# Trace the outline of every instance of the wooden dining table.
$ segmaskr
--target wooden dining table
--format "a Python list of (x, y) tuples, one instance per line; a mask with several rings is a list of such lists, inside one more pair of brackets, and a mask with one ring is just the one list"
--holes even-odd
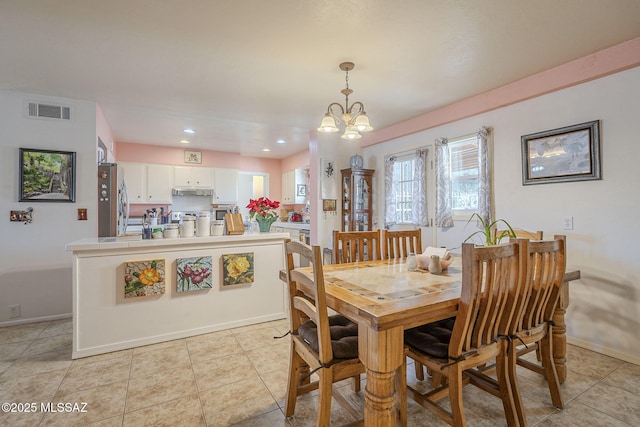
[[(441, 274), (432, 274), (425, 270), (408, 271), (403, 260), (386, 260), (324, 265), (324, 271), (327, 305), (358, 324), (359, 356), (366, 368), (366, 376), (364, 426), (396, 426), (397, 412), (395, 394), (395, 380), (396, 371), (404, 361), (404, 330), (427, 323), (455, 316), (461, 291), (461, 258), (457, 256), (450, 267)], [(561, 301), (556, 310), (555, 323), (553, 334), (554, 358), (562, 383), (566, 377), (566, 344), (564, 316), (568, 303), (568, 281), (580, 278), (580, 271), (566, 271), (561, 296)], [(311, 266), (299, 270), (312, 275)]]

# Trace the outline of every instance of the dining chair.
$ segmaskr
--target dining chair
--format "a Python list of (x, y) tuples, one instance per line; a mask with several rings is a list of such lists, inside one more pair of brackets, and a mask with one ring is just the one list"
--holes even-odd
[(381, 241), (382, 245), (382, 259), (403, 258), (407, 258), (410, 253), (417, 254), (421, 254), (422, 252), (421, 230), (419, 229), (407, 230), (396, 230), (392, 231), (384, 229), (383, 228)]
[(382, 257), (380, 237), (380, 231), (376, 229), (373, 231), (363, 231), (341, 232), (337, 230), (333, 230), (333, 253), (336, 264), (360, 261), (380, 260)]
[[(553, 405), (559, 409), (563, 409), (563, 401), (558, 377), (553, 358), (553, 340), (552, 336), (553, 314), (559, 299), (560, 290), (566, 267), (566, 237), (562, 235), (555, 235), (554, 240), (546, 241), (529, 241), (528, 246), (528, 271), (527, 278), (530, 288), (530, 296), (526, 306), (520, 330), (516, 333), (516, 339), (511, 340), (509, 351), (516, 356), (509, 366), (512, 372), (510, 379), (512, 383), (512, 388), (517, 392), (519, 388), (516, 374), (516, 364), (533, 371), (544, 376), (547, 381)], [(515, 400), (516, 412), (521, 425), (527, 425), (522, 400)], [(523, 355), (537, 349), (542, 363), (537, 363), (524, 359)]]
[[(407, 395), (451, 425), (466, 426), (462, 395), (463, 386), (472, 381), (465, 372), (479, 366), (484, 366), (493, 361), (498, 365), (497, 376), (491, 387), (482, 388), (500, 397), (502, 401), (508, 425), (517, 425), (516, 410), (507, 369), (503, 366), (507, 360), (508, 341), (502, 338), (504, 332), (514, 331), (518, 322), (522, 317), (526, 294), (523, 270), (526, 270), (526, 258), (521, 248), (523, 240), (504, 244), (479, 248), (470, 243), (462, 243), (462, 275), (461, 294), (456, 317), (410, 329), (405, 332), (405, 343), (408, 348), (408, 356), (445, 380), (436, 382), (436, 389), (422, 395), (409, 386)], [(451, 411), (439, 405), (438, 401), (449, 396)]]
[(533, 240), (543, 240), (543, 231), (530, 231), (519, 229), (513, 229), (514, 235), (510, 235), (509, 230), (498, 230), (494, 227), (491, 231), (491, 235), (492, 241), (496, 242), (496, 239), (499, 238), (498, 242), (505, 238), (521, 238)]
[[(333, 383), (352, 377), (354, 391), (360, 391), (360, 375), (365, 372), (365, 368), (358, 358), (358, 326), (342, 315), (329, 316), (327, 310), (321, 250), (319, 246), (310, 246), (297, 241), (287, 241), (286, 245), (287, 261), (286, 278), (289, 288), (291, 344), (285, 415), (289, 417), (294, 415), (297, 397), (318, 389), (318, 407), (317, 426), (329, 426), (330, 419)], [(313, 279), (294, 268), (293, 253), (309, 260), (313, 269)], [(312, 382), (310, 376), (315, 373), (320, 380)], [(356, 408), (349, 408), (350, 413), (357, 413)], [(347, 403), (345, 399), (341, 399), (341, 403)]]

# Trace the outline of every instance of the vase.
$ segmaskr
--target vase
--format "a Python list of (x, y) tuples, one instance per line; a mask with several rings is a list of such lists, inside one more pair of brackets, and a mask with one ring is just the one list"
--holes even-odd
[(277, 220), (277, 217), (266, 217), (256, 216), (256, 219), (258, 223), (260, 232), (270, 232), (271, 225)]

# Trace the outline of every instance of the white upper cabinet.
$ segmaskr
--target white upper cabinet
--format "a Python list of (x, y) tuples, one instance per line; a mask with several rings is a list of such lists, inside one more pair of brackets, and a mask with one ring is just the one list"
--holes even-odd
[(238, 201), (239, 170), (230, 168), (213, 168), (214, 178), (213, 186), (215, 193), (215, 203), (220, 204), (235, 204), (239, 203), (241, 204), (245, 201)]
[(147, 203), (157, 203), (168, 204), (172, 203), (172, 198), (171, 191), (173, 184), (173, 166), (167, 165), (138, 163), (130, 162), (118, 162), (124, 170), (124, 176), (130, 203), (138, 204)]
[(282, 178), (282, 204), (304, 204), (306, 201), (306, 193), (307, 189), (306, 180), (306, 169), (295, 169), (283, 173)]
[(173, 166), (169, 165), (151, 164), (147, 164), (147, 199), (148, 203), (172, 203)]
[(173, 182), (173, 186), (184, 188), (213, 188), (214, 184), (213, 172), (213, 168), (203, 167), (181, 166), (174, 166), (173, 169), (174, 175)]

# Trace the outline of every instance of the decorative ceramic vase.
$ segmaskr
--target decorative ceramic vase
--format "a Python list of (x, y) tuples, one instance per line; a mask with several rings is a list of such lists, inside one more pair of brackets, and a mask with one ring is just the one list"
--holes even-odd
[(255, 218), (258, 223), (260, 232), (269, 232), (272, 224), (277, 220), (277, 217), (264, 217), (257, 215)]

